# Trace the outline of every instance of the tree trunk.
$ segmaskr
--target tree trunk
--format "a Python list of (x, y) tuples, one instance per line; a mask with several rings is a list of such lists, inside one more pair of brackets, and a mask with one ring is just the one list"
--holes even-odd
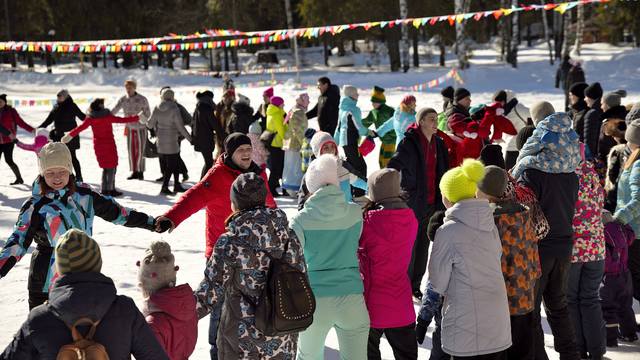
[(584, 5), (578, 5), (577, 12), (577, 20), (576, 37), (574, 47), (576, 54), (580, 56), (583, 37), (584, 29)]
[[(466, 40), (465, 29), (465, 22), (463, 21), (459, 23), (457, 21), (455, 25), (456, 29), (456, 35), (455, 52), (457, 56), (458, 60), (458, 65), (460, 69), (465, 69), (469, 67), (469, 56), (467, 46), (465, 40)], [(470, 1), (460, 0), (455, 0), (455, 14), (466, 13), (465, 9), (468, 9)]]
[(564, 27), (562, 22), (564, 18), (557, 12), (553, 12), (554, 24), (554, 55), (556, 59), (560, 59), (563, 45), (563, 33)]
[(439, 47), (440, 51), (439, 64), (441, 67), (445, 67), (446, 63), (445, 64), (446, 56), (446, 48), (443, 42), (441, 41), (440, 40)]
[[(513, 66), (511, 67), (517, 68), (517, 56), (519, 40), (520, 36), (519, 31), (519, 12), (514, 12), (511, 16), (511, 27), (510, 46), (508, 62)], [(513, 0), (511, 4), (512, 6), (517, 7), (518, 5), (518, 0)]]
[[(90, 55), (90, 59), (92, 66), (92, 68), (96, 68), (98, 67), (98, 63), (97, 54), (94, 52), (93, 51)], [(47, 52), (47, 66), (48, 70), (49, 70), (51, 66), (50, 54), (51, 53)]]
[(418, 69), (420, 65), (419, 60), (419, 51), (418, 47), (419, 43), (418, 42), (419, 33), (418, 28), (414, 30), (412, 39), (413, 41), (413, 66)]
[[(545, 40), (547, 42), (549, 51), (549, 60), (551, 65), (555, 64), (554, 63), (554, 59), (552, 51), (552, 47), (551, 43), (549, 27), (548, 22), (547, 15), (545, 10), (540, 10), (542, 15), (543, 25)], [(545, 4), (545, 0), (541, 0), (541, 5)]]
[(571, 43), (570, 41), (571, 29), (570, 29), (572, 21), (572, 11), (570, 10), (561, 15), (563, 18), (563, 35), (562, 56), (563, 58), (568, 56), (571, 51)]
[[(404, 72), (407, 72), (409, 68), (409, 46), (410, 48), (408, 33), (408, 25), (403, 23), (401, 28), (402, 40), (401, 46), (401, 50), (403, 69)], [(407, 0), (399, 0), (400, 14), (400, 19), (406, 19), (408, 14)]]
[(328, 66), (329, 51), (328, 48), (328, 35), (325, 34), (323, 37), (323, 50), (324, 62), (325, 66)]
[(388, 28), (384, 30), (385, 32), (389, 57), (390, 69), (392, 72), (396, 72), (400, 70), (401, 66), (401, 62), (399, 44), (400, 37), (397, 29), (388, 29)]
[(181, 68), (184, 70), (189, 70), (190, 66), (190, 54), (188, 50), (184, 50), (181, 54), (182, 61)]

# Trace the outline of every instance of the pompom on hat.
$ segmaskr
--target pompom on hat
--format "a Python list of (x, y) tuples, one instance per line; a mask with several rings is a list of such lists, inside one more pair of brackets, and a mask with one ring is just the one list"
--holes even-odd
[(449, 170), (442, 177), (439, 185), (442, 195), (452, 203), (456, 203), (462, 200), (474, 198), (477, 190), (477, 185), (483, 178), (485, 174), (485, 168), (481, 161), (470, 159), (465, 159), (462, 165)]
[(175, 265), (175, 258), (168, 243), (164, 241), (154, 241), (149, 246), (142, 260), (135, 263), (139, 267), (138, 276), (139, 286), (143, 291), (146, 297), (161, 289), (175, 286), (179, 267)]

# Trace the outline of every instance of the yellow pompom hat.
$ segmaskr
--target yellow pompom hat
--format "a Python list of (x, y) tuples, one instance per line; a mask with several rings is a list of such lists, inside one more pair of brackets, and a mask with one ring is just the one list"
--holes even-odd
[(449, 170), (442, 177), (439, 185), (442, 195), (452, 203), (456, 203), (462, 200), (474, 198), (477, 190), (477, 185), (483, 178), (485, 174), (485, 170), (484, 165), (480, 161), (472, 159), (465, 159), (462, 165)]

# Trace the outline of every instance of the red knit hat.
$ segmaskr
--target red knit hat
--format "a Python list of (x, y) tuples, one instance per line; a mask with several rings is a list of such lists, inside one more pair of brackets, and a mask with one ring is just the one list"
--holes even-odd
[(402, 99), (401, 103), (404, 104), (416, 103), (416, 98), (412, 95), (407, 95)]
[(273, 87), (270, 87), (263, 91), (263, 96), (269, 97), (269, 98), (273, 97), (274, 93), (274, 91)]

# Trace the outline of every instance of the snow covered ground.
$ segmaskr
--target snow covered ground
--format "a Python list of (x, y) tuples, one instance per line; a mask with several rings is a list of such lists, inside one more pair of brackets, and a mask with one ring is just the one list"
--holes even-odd
[[(7, 93), (10, 99), (53, 99), (60, 88), (67, 88), (74, 98), (107, 97), (107, 106), (112, 106), (123, 92), (122, 83), (130, 75), (138, 80), (140, 93), (147, 96), (152, 106), (159, 103), (159, 88), (169, 84), (175, 89), (177, 100), (191, 110), (195, 105), (194, 92), (208, 88), (214, 90), (217, 102), (221, 96), (221, 80), (199, 76), (183, 75), (161, 69), (146, 71), (98, 70), (79, 75), (70, 70), (58, 75), (55, 69), (53, 74), (0, 71), (0, 93)], [(104, 263), (103, 272), (114, 279), (120, 293), (132, 297), (140, 305), (141, 295), (137, 288), (135, 262), (141, 258), (147, 245), (154, 239), (164, 239), (171, 243), (179, 267), (179, 282), (188, 282), (195, 288), (201, 279), (204, 266), (204, 212), (199, 212), (170, 234), (154, 234), (146, 231), (121, 227), (97, 220), (94, 229), (94, 237), (101, 245)], [(495, 62), (495, 50), (474, 50), (473, 67), (461, 74), (465, 85), (471, 92), (474, 103), (488, 102), (496, 88), (513, 89), (525, 106), (542, 99), (551, 101), (559, 110), (564, 101), (562, 92), (554, 88), (556, 66), (549, 66), (544, 45), (531, 48), (522, 48), (519, 55), (520, 67), (516, 69)], [(600, 81), (606, 91), (622, 88), (630, 93), (623, 103), (640, 101), (640, 50), (616, 47), (604, 44), (589, 44), (583, 50), (582, 57), (588, 82)], [(317, 66), (301, 74), (303, 83), (314, 84), (317, 77), (326, 75), (339, 85), (350, 83), (360, 88), (408, 86), (429, 81), (445, 74), (448, 70), (430, 64), (405, 74), (373, 71), (363, 66), (335, 70)], [(151, 181), (160, 175), (158, 160), (148, 159), (145, 181), (126, 181), (129, 172), (123, 128), (118, 125), (114, 131), (118, 145), (120, 165), (116, 185), (125, 195), (118, 201), (127, 206), (155, 215), (161, 214), (175, 202), (176, 197), (159, 197), (160, 184)], [(27, 315), (27, 279), (29, 260), (27, 255), (0, 283), (0, 349), (6, 345)], [(11, 231), (21, 205), (31, 194), (30, 186), (9, 186), (13, 176), (5, 163), (0, 162), (0, 246), (4, 243)], [(86, 181), (99, 190), (101, 174), (93, 153), (90, 131), (81, 135), (82, 148), (78, 155)], [(268, 74), (236, 77), (237, 92), (250, 96), (255, 107), (260, 101), (264, 87), (246, 87), (242, 85), (270, 79)], [(37, 176), (36, 158), (33, 153), (16, 150), (14, 156), (28, 182)], [(198, 176), (202, 165), (201, 156), (183, 142), (182, 155), (193, 178), (186, 183), (190, 186)], [(36, 127), (44, 120), (50, 108), (42, 106), (17, 106), (18, 111), (28, 123)], [(607, 358), (616, 360), (637, 359), (640, 348), (638, 344), (623, 344), (617, 349), (608, 349)], [(200, 322), (199, 341), (193, 359), (208, 359), (207, 320)], [(438, 88), (427, 92), (415, 93), (419, 106), (442, 107)], [(300, 90), (288, 85), (277, 85), (276, 94), (284, 97), (287, 110), (293, 103), (293, 98)], [(326, 359), (339, 359), (337, 340), (333, 331), (326, 340)], [(550, 330), (545, 320), (546, 346), (551, 359), (557, 359)], [(395, 107), (407, 92), (387, 90), (387, 102)], [(283, 199), (278, 204), (289, 214), (296, 212), (294, 199)], [(427, 359), (431, 345), (429, 332), (424, 344), (419, 349), (419, 358)], [(370, 109), (369, 91), (361, 94), (359, 103), (365, 113)], [(370, 172), (377, 169), (377, 160), (374, 154), (367, 157)], [(392, 359), (391, 348), (383, 340), (383, 358)], [(294, 74), (275, 74), (277, 80), (288, 81)], [(20, 131), (18, 137), (29, 142), (31, 135)], [(308, 92), (314, 100), (318, 91), (310, 88)], [(89, 104), (81, 102), (80, 107), (84, 110)], [(640, 310), (636, 307), (637, 317), (640, 321)]]

